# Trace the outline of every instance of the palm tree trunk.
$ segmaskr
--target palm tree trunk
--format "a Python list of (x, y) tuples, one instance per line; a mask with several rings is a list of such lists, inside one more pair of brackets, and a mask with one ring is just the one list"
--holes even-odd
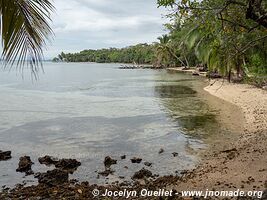
[(186, 63), (187, 66), (185, 67), (188, 68), (190, 67), (189, 64), (188, 60), (186, 56), (184, 56)]

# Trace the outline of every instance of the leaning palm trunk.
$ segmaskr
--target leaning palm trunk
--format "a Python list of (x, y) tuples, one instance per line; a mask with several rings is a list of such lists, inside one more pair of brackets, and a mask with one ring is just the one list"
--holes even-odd
[(50, 35), (53, 33), (48, 22), (52, 20), (50, 15), (54, 8), (50, 1), (51, 0), (0, 0), (0, 28), (2, 40), (2, 44), (3, 50), (2, 55), (2, 59), (4, 62), (4, 67), (10, 66), (11, 67), (16, 64), (17, 69), (23, 69), (24, 64), (29, 64), (32, 72), (36, 73), (41, 65), (42, 67), (43, 49), (47, 40), (49, 40)]

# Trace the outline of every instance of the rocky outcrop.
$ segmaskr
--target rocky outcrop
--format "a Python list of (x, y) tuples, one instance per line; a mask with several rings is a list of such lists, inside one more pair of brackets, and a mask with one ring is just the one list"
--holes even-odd
[(142, 162), (142, 159), (137, 157), (133, 157), (131, 160), (132, 163), (138, 163), (138, 164)]
[(134, 174), (132, 178), (133, 179), (141, 179), (148, 178), (153, 176), (152, 172), (148, 170), (143, 168), (144, 169), (142, 169)]
[(55, 169), (51, 171), (47, 171), (46, 173), (41, 173), (36, 175), (35, 178), (38, 178), (38, 182), (42, 184), (44, 184), (50, 186), (57, 186), (61, 184), (66, 183), (68, 182), (69, 176), (68, 172), (65, 171), (60, 169)]
[(110, 158), (112, 157), (107, 156), (106, 158), (105, 156), (104, 163), (105, 167), (109, 168), (111, 165), (117, 164), (117, 160)]
[(30, 157), (28, 156), (23, 156), (25, 157), (21, 157), (18, 165), (19, 165), (17, 169), (15, 170), (18, 172), (24, 172), (28, 175), (33, 174), (33, 172), (31, 168), (34, 163), (32, 162)]

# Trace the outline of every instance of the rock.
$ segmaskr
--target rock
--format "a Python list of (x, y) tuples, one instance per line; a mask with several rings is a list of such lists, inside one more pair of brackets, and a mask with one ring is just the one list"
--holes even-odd
[(213, 72), (212, 72), (208, 74), (207, 77), (213, 79), (222, 78), (222, 77), (219, 73)]
[(27, 176), (32, 175), (34, 174), (33, 170), (29, 170), (25, 172), (26, 177)]
[(81, 164), (81, 162), (80, 162), (75, 159), (60, 159), (57, 163), (56, 161), (55, 167), (59, 169), (67, 171), (71, 173), (72, 173), (77, 170), (77, 169)]
[(105, 157), (104, 163), (105, 167), (109, 167), (108, 168), (112, 165), (117, 164), (117, 160), (110, 158), (112, 157), (106, 156), (108, 157)]
[(231, 149), (229, 149), (227, 150), (221, 151), (221, 153), (228, 153), (233, 152), (237, 152), (237, 149), (235, 148)]
[(126, 155), (124, 155), (122, 156), (121, 157), (122, 160), (126, 159)]
[(196, 71), (195, 71), (191, 74), (194, 76), (200, 76), (200, 74)]
[(48, 166), (53, 165), (54, 165), (59, 161), (57, 159), (47, 155), (46, 156), (38, 158), (38, 160), (40, 164), (44, 164)]
[(55, 165), (56, 168), (67, 171), (67, 172), (72, 173), (81, 165), (81, 162), (80, 162), (75, 159), (61, 159), (59, 160), (50, 156), (47, 156), (46, 154), (46, 156), (38, 158), (38, 162), (39, 160), (40, 164), (44, 164), (49, 166), (51, 165)]
[(152, 166), (152, 163), (148, 162), (144, 162), (144, 165), (149, 167)]
[(138, 164), (142, 162), (142, 159), (141, 158), (133, 157), (131, 160), (132, 163), (138, 163)]
[(97, 173), (102, 176), (107, 177), (111, 174), (113, 174), (115, 171), (108, 169), (102, 172)]
[(8, 160), (12, 158), (11, 153), (11, 151), (1, 151), (0, 149), (0, 161), (4, 161)]
[(179, 155), (177, 152), (173, 152), (172, 154), (175, 158), (176, 157)]
[(163, 150), (165, 149), (161, 148), (158, 153), (161, 154), (165, 151)]
[(148, 170), (143, 168), (144, 169), (142, 169), (134, 174), (132, 178), (133, 179), (142, 179), (152, 177), (152, 175), (153, 175), (151, 171)]
[(39, 184), (40, 183), (45, 184), (51, 186), (59, 186), (61, 184), (68, 182), (69, 175), (68, 172), (64, 171), (60, 169), (55, 169), (51, 171), (47, 171), (46, 173), (42, 173), (37, 176)]
[(15, 170), (18, 172), (25, 172), (27, 174), (31, 174), (33, 173), (31, 167), (34, 163), (32, 162), (30, 157), (28, 156), (23, 156), (25, 157), (21, 157), (19, 163), (19, 167)]

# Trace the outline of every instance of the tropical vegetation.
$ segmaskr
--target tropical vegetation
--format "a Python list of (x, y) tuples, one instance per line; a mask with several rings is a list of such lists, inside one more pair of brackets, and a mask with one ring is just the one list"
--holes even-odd
[(115, 48), (103, 49), (95, 50), (89, 49), (91, 50), (85, 50), (78, 53), (65, 53), (63, 52), (53, 59), (53, 61), (80, 62), (87, 62), (108, 63), (128, 63), (147, 64), (152, 63), (152, 62), (154, 55), (154, 49), (153, 45), (149, 45), (145, 43), (143, 44), (139, 44), (137, 45), (124, 48)]
[(169, 21), (165, 26), (169, 33), (158, 38), (158, 42), (151, 44), (142, 44), (120, 49), (115, 48), (95, 50), (86, 50), (79, 53), (69, 54), (61, 53), (54, 61), (81, 62), (111, 62), (134, 63), (148, 63), (158, 67), (182, 66), (186, 68), (194, 66), (199, 66), (212, 72), (218, 73), (230, 80), (242, 81), (243, 80), (255, 80), (259, 84), (266, 83), (267, 67), (267, 2), (262, 0), (162, 0), (158, 0), (158, 6), (168, 7), (170, 11), (168, 15)]
[(158, 0), (159, 6), (163, 6), (171, 8), (172, 12), (169, 16), (172, 22), (165, 26), (170, 30), (169, 36), (172, 44), (177, 46), (175, 48), (180, 54), (182, 59), (189, 60), (189, 63), (199, 63), (208, 67), (209, 71), (217, 71), (224, 76), (231, 80), (233, 77), (240, 80), (256, 76), (266, 82), (267, 66), (267, 2), (260, 0), (204, 0), (200, 1), (192, 0), (184, 0), (180, 1), (170, 0)]

